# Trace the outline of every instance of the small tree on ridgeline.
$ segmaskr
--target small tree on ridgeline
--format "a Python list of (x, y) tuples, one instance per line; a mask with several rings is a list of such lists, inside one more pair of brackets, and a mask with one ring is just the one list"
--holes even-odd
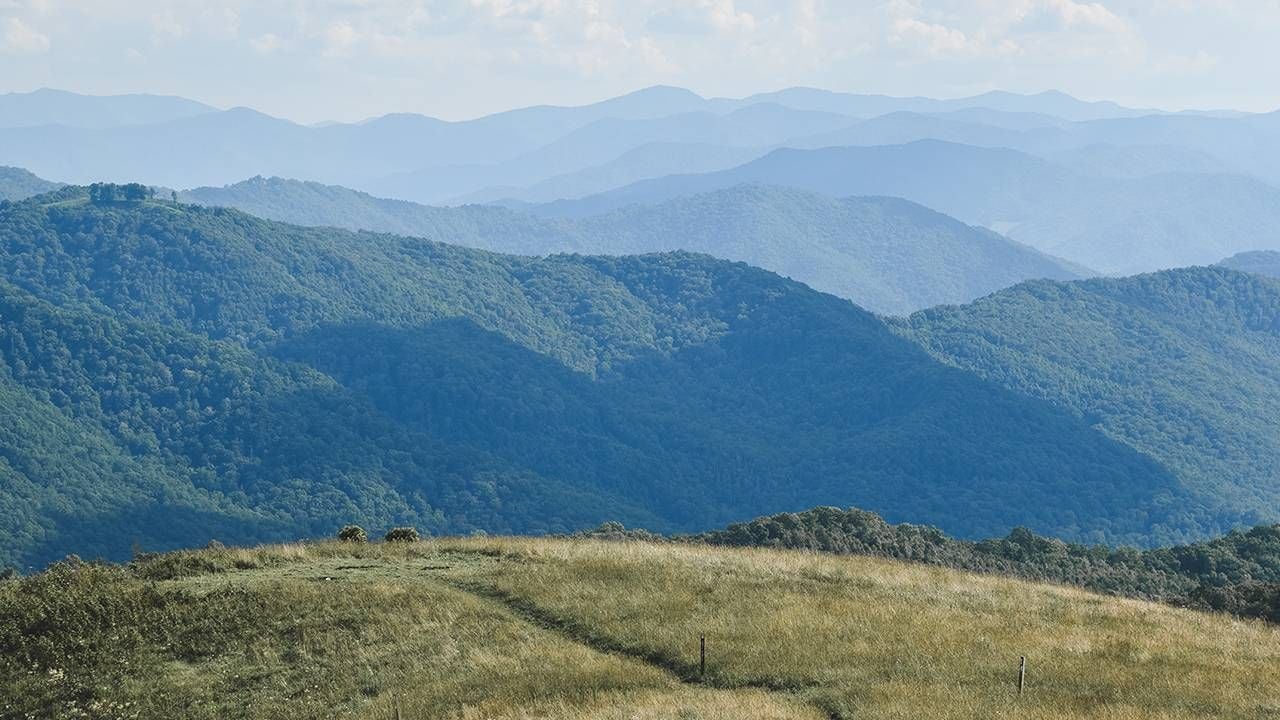
[(107, 205), (123, 203), (139, 203), (154, 197), (155, 193), (154, 189), (140, 183), (130, 183), (122, 185), (111, 183), (94, 183), (89, 186), (89, 194), (91, 203), (99, 205)]

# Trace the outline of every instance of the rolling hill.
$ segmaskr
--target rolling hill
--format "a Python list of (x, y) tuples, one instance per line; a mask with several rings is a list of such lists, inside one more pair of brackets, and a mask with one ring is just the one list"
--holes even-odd
[[(4, 448), (5, 561), (32, 565), (70, 551), (121, 557), (136, 540), (153, 547), (200, 543), (212, 536), (235, 542), (312, 532), (346, 521), (413, 522), (430, 531), (564, 531), (614, 517), (660, 529), (697, 529), (767, 512), (826, 504), (855, 504), (901, 519), (931, 522), (962, 536), (999, 534), (1018, 524), (1073, 538), (1151, 543), (1202, 536), (1252, 516), (1241, 508), (1189, 493), (1173, 473), (1065, 412), (941, 364), (854, 305), (748, 266), (685, 253), (616, 258), (503, 256), (419, 239), (282, 225), (230, 210), (157, 202), (103, 206), (88, 203), (82, 189), (0, 206), (0, 271), (9, 282), (0, 348), (10, 418)], [(94, 441), (75, 463), (43, 462), (82, 438)], [(168, 509), (177, 518), (161, 525), (146, 519)], [(74, 501), (86, 493), (103, 497), (101, 504)]]
[(539, 255), (560, 252), (621, 255), (682, 249), (747, 262), (843, 297), (878, 313), (903, 314), (937, 304), (965, 302), (1031, 278), (1074, 279), (1091, 273), (980, 228), (974, 228), (910, 202), (888, 198), (850, 198), (839, 200), (796, 190), (764, 186), (741, 186), (674, 200), (651, 207), (635, 207), (581, 220), (543, 219), (494, 207), (437, 208), (378, 198), (342, 188), (288, 180), (257, 178), (223, 188), (201, 188), (183, 194), (183, 200), (237, 208), (265, 218), (305, 225), (323, 225), (415, 235), (500, 252)]
[[(480, 538), (380, 544), (323, 543), (143, 556), (127, 568), (65, 562), (35, 577), (0, 582), (0, 710), (15, 717), (55, 709), (67, 717), (119, 709), (145, 717), (237, 718), (319, 717), (344, 718), (663, 718), (835, 720), (870, 717), (940, 720), (1017, 716), (1059, 720), (1084, 717), (1257, 719), (1270, 713), (1279, 690), (1280, 631), (1273, 626), (1075, 590), (872, 559), (664, 544)], [(1019, 658), (1026, 659), (1024, 691), (1019, 692)]]

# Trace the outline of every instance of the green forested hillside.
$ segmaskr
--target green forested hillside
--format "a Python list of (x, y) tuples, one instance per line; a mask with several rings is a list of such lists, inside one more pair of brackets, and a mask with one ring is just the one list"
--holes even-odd
[(304, 225), (321, 225), (407, 234), (501, 252), (538, 255), (563, 251), (615, 255), (686, 249), (745, 262), (791, 277), (819, 290), (848, 298), (861, 306), (880, 313), (903, 314), (934, 305), (965, 302), (1030, 278), (1071, 279), (1092, 273), (981, 228), (972, 227), (911, 202), (890, 198), (831, 198), (795, 189), (745, 185), (677, 199), (654, 206), (634, 207), (580, 220), (542, 218), (498, 207), (472, 205), (455, 208), (439, 208), (377, 198), (345, 188), (273, 178), (256, 178), (224, 188), (202, 188), (184, 193), (183, 200), (237, 208), (262, 217)]
[[(145, 546), (177, 546), (201, 537), (290, 537), (290, 533), (324, 534), (354, 515), (382, 524), (413, 523), (435, 531), (483, 526), (536, 531), (575, 526), (617, 505), (623, 513), (656, 520), (651, 514), (627, 511), (625, 503), (568, 491), (559, 483), (518, 470), (484, 454), (442, 444), (385, 418), (378, 410), (311, 369), (258, 356), (234, 343), (216, 342), (178, 330), (53, 307), (5, 284), (0, 287), (0, 343), (4, 344), (6, 470), (26, 488), (22, 498), (4, 497), (4, 532), (42, 556), (59, 548), (112, 549), (117, 553), (136, 542)], [(494, 512), (495, 499), (520, 521), (515, 527)]]
[(1241, 509), (1252, 522), (1272, 521), (1280, 499), (1280, 449), (1274, 440), (1280, 432), (1280, 282), (1223, 268), (1189, 268), (1120, 279), (1098, 279), (1070, 283), (1028, 282), (966, 306), (939, 308), (918, 313), (901, 323), (902, 332), (923, 345), (938, 358), (1015, 391), (1064, 407), (1086, 424), (1158, 460), (1200, 497), (1212, 496)]
[[(0, 207), (0, 271), (10, 284), (0, 353), (10, 426), (44, 429), (8, 436), (0, 452), (12, 479), (2, 500), (16, 518), (3, 543), (5, 562), (35, 563), (63, 553), (125, 555), (134, 541), (161, 546), (310, 534), (348, 519), (376, 526), (413, 521), (430, 531), (566, 531), (618, 516), (662, 530), (695, 530), (762, 513), (821, 504), (856, 504), (902, 519), (934, 523), (961, 535), (992, 535), (1019, 524), (1068, 537), (1148, 543), (1206, 534), (1242, 519), (1240, 508), (1189, 495), (1165, 468), (1054, 408), (945, 367), (854, 305), (751, 267), (684, 253), (620, 258), (503, 256), (410, 238), (281, 225), (233, 211), (156, 202), (98, 207), (72, 188), (51, 196)], [(142, 533), (172, 507), (175, 520), (153, 534)], [(122, 510), (139, 507), (156, 513), (136, 522)], [(61, 452), (75, 462), (39, 462)], [(102, 503), (74, 499), (98, 493)]]
[(25, 199), (40, 194), (56, 190), (60, 184), (44, 180), (29, 172), (20, 168), (0, 166), (0, 201), (12, 201)]

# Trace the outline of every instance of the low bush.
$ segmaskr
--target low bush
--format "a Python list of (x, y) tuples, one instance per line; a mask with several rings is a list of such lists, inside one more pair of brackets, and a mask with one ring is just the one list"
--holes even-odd
[(384, 535), (384, 542), (418, 542), (421, 538), (416, 528), (410, 527), (398, 527), (390, 530)]
[(340, 529), (337, 535), (338, 539), (342, 542), (365, 544), (368, 540), (367, 532), (361, 527), (357, 525), (346, 525)]

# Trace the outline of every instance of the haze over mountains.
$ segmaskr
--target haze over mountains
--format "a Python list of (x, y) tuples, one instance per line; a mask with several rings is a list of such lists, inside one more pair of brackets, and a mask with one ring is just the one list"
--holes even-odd
[(906, 145), (777, 150), (748, 164), (717, 172), (652, 179), (586, 198), (548, 203), (529, 210), (547, 216), (584, 217), (635, 204), (651, 204), (690, 194), (747, 183), (768, 182), (833, 196), (886, 195), (906, 198), (970, 223), (991, 227), (1040, 250), (1104, 272), (1121, 273), (1212, 262), (1241, 250), (1280, 247), (1280, 236), (1273, 230), (1280, 219), (1280, 189), (1244, 175), (1179, 172), (1129, 178), (1089, 176), (1015, 150), (986, 148), (923, 139)]
[(472, 205), (456, 208), (439, 208), (376, 198), (349, 189), (295, 181), (257, 178), (224, 188), (200, 188), (181, 194), (182, 201), (237, 208), (265, 218), (305, 225), (319, 225), (411, 235), (500, 252), (531, 255), (567, 252), (620, 255), (685, 249), (745, 262), (791, 277), (819, 290), (845, 297), (865, 308), (881, 313), (904, 314), (937, 304), (965, 302), (1029, 278), (1073, 279), (1092, 272), (1048, 256), (984, 229), (972, 227), (908, 201), (892, 198), (833, 198), (803, 191), (762, 185), (742, 185), (693, 196), (681, 197), (650, 207), (632, 207), (584, 219), (541, 218), (503, 208)]
[[(378, 196), (438, 204), (494, 202), (544, 215), (585, 216), (746, 183), (788, 186), (839, 198), (852, 195), (901, 197), (1099, 272), (1121, 274), (1217, 261), (1236, 252), (1280, 247), (1274, 230), (1279, 213), (1280, 116), (1236, 113), (1167, 113), (1076, 100), (1057, 92), (1026, 96), (998, 92), (955, 100), (854, 95), (798, 88), (739, 99), (704, 98), (679, 88), (656, 87), (587, 106), (525, 108), (458, 123), (414, 115), (390, 115), (358, 123), (306, 127), (241, 108), (218, 110), (172, 98), (141, 96), (91, 98), (50, 91), (4, 96), (0, 125), (0, 161), (58, 182), (131, 179), (172, 188), (230, 185), (254, 176), (276, 176), (366, 190)], [(76, 124), (74, 115), (96, 118)]]
[[(1066, 539), (1148, 545), (1205, 538), (1244, 524), (1280, 521), (1280, 459), (1272, 447), (1280, 414), (1280, 285), (1264, 273), (1280, 243), (1280, 196), (1265, 162), (1280, 125), (1266, 115), (1155, 113), (1049, 94), (932, 101), (792, 90), (739, 100), (705, 99), (675, 88), (656, 88), (581, 108), (534, 107), (459, 123), (399, 114), (356, 124), (304, 127), (245, 109), (213, 110), (167, 99), (7, 96), (9, 118), (52, 118), (0, 131), (0, 179), (0, 410), (6, 418), (0, 438), (0, 563), (37, 564), (73, 550), (123, 557), (135, 540), (150, 548), (325, 534), (341, 523), (414, 524), (429, 532), (568, 532), (611, 519), (661, 530), (700, 530), (757, 515), (827, 504), (860, 507), (966, 537), (1002, 535), (1017, 525)], [(177, 189), (143, 201), (59, 183), (136, 180)], [(57, 120), (64, 106), (101, 101), (112, 110), (78, 126)], [(1081, 279), (1161, 269), (1135, 278)]]

